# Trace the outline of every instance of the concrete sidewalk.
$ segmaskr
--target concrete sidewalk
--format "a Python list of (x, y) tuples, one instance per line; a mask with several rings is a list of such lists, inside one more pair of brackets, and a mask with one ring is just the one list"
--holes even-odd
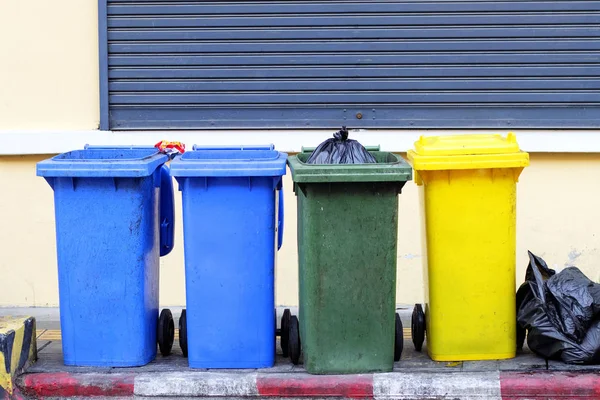
[(39, 361), (17, 380), (17, 384), (23, 394), (30, 398), (76, 398), (95, 397), (120, 398), (194, 398), (203, 397), (226, 398), (363, 398), (386, 399), (469, 399), (600, 398), (600, 367), (575, 367), (556, 362), (546, 362), (525, 349), (515, 359), (502, 361), (441, 363), (431, 361), (425, 353), (416, 353), (407, 337), (403, 359), (396, 364), (392, 373), (333, 376), (308, 375), (301, 366), (295, 366), (279, 355), (275, 367), (261, 370), (190, 370), (178, 347), (168, 358), (160, 356), (147, 366), (136, 368), (100, 368), (66, 367), (62, 364), (61, 342), (40, 340)]
[(258, 370), (190, 370), (178, 347), (168, 358), (160, 356), (147, 366), (136, 368), (98, 368), (66, 367), (62, 364), (61, 343), (57, 340), (44, 341), (38, 341), (40, 348), (38, 362), (16, 381), (22, 393), (31, 398), (123, 397), (183, 398), (206, 397), (231, 398), (262, 397), (289, 398), (331, 398), (419, 399), (425, 398), (446, 399), (592, 398), (600, 399), (600, 369), (595, 367), (575, 367), (556, 362), (547, 363), (527, 350), (520, 353), (516, 359), (503, 361), (439, 363), (430, 360), (425, 353), (416, 353), (409, 339), (405, 339), (405, 351), (401, 361), (395, 364), (394, 371), (390, 373), (335, 376), (317, 376), (307, 374), (301, 366), (295, 366), (279, 355), (273, 368)]
[(279, 354), (274, 368), (255, 370), (190, 370), (176, 342), (173, 354), (167, 357), (158, 356), (154, 362), (140, 368), (103, 368), (65, 367), (62, 362), (60, 331), (51, 329), (55, 321), (40, 321), (38, 332), (39, 361), (15, 382), (27, 398), (172, 398), (195, 398), (208, 397), (233, 399), (248, 398), (363, 398), (386, 399), (546, 399), (600, 398), (600, 367), (572, 366), (553, 361), (547, 362), (525, 349), (514, 359), (501, 361), (440, 363), (431, 361), (425, 352), (416, 352), (410, 339), (409, 310), (400, 310), (405, 328), (404, 350), (401, 361), (395, 364), (393, 372), (355, 375), (319, 376), (307, 374), (301, 365), (294, 366)]

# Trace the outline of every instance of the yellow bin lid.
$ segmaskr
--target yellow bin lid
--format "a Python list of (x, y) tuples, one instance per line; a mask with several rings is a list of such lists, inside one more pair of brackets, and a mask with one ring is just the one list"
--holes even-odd
[(421, 137), (415, 144), (415, 150), (409, 150), (407, 154), (409, 161), (415, 170), (440, 170), (463, 169), (500, 168), (522, 168), (529, 165), (529, 154), (520, 150), (514, 133), (509, 133), (506, 138), (498, 134), (474, 134)]

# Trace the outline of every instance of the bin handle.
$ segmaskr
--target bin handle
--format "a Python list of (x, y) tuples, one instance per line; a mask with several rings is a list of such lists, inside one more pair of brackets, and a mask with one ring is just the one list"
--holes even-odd
[(229, 145), (218, 145), (214, 146), (208, 145), (201, 145), (193, 144), (193, 150), (252, 150), (274, 150), (274, 144), (262, 145), (245, 145), (241, 146)]
[(166, 256), (172, 251), (174, 244), (174, 227), (175, 223), (174, 216), (174, 194), (172, 180), (170, 173), (169, 167), (163, 164), (160, 171), (160, 221), (160, 256)]
[(101, 150), (106, 149), (154, 149), (154, 147), (153, 146), (145, 145), (93, 145), (87, 144), (84, 146), (84, 150), (91, 149), (97, 149)]
[[(314, 152), (315, 149), (316, 151), (316, 147), (301, 147), (301, 153), (310, 153)], [(368, 151), (380, 151), (380, 145), (376, 145), (372, 146), (364, 146), (364, 148)]]
[(283, 242), (284, 222), (284, 202), (283, 181), (282, 177), (277, 189), (279, 190), (278, 207), (278, 251), (281, 247)]

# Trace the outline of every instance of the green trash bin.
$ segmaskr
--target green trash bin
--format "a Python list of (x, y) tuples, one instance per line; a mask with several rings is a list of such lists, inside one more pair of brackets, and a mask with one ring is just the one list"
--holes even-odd
[(376, 164), (317, 165), (305, 163), (313, 149), (303, 149), (302, 153), (288, 158), (298, 204), (299, 304), (299, 320), (293, 315), (286, 324), (289, 330), (288, 349), (293, 362), (298, 364), (301, 343), (305, 369), (311, 374), (329, 374), (362, 373), (392, 370), (394, 361), (399, 360), (402, 349), (402, 327), (399, 316), (395, 314), (398, 212), (398, 195), (405, 184), (412, 176), (412, 169), (400, 156), (387, 152), (379, 151), (379, 147), (366, 147), (377, 160)]

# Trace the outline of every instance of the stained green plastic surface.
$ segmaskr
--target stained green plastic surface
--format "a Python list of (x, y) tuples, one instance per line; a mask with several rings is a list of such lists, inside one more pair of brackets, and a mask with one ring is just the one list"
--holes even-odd
[(292, 173), (293, 180), (297, 183), (354, 182), (405, 182), (411, 180), (412, 176), (412, 168), (399, 156), (389, 152), (371, 151), (370, 152), (378, 162), (374, 164), (306, 164), (305, 162), (310, 155), (310, 149), (305, 149), (306, 152), (288, 158), (288, 164)]
[(411, 179), (411, 169), (401, 158), (391, 153), (371, 152), (380, 163), (353, 165), (308, 165), (303, 163), (310, 154), (304, 153), (289, 158), (288, 163), (292, 172), (298, 203), (298, 227), (300, 302), (299, 320), (305, 367), (310, 374), (328, 374), (362, 373), (393, 370), (394, 349), (396, 268), (397, 256), (398, 194), (406, 182)]

